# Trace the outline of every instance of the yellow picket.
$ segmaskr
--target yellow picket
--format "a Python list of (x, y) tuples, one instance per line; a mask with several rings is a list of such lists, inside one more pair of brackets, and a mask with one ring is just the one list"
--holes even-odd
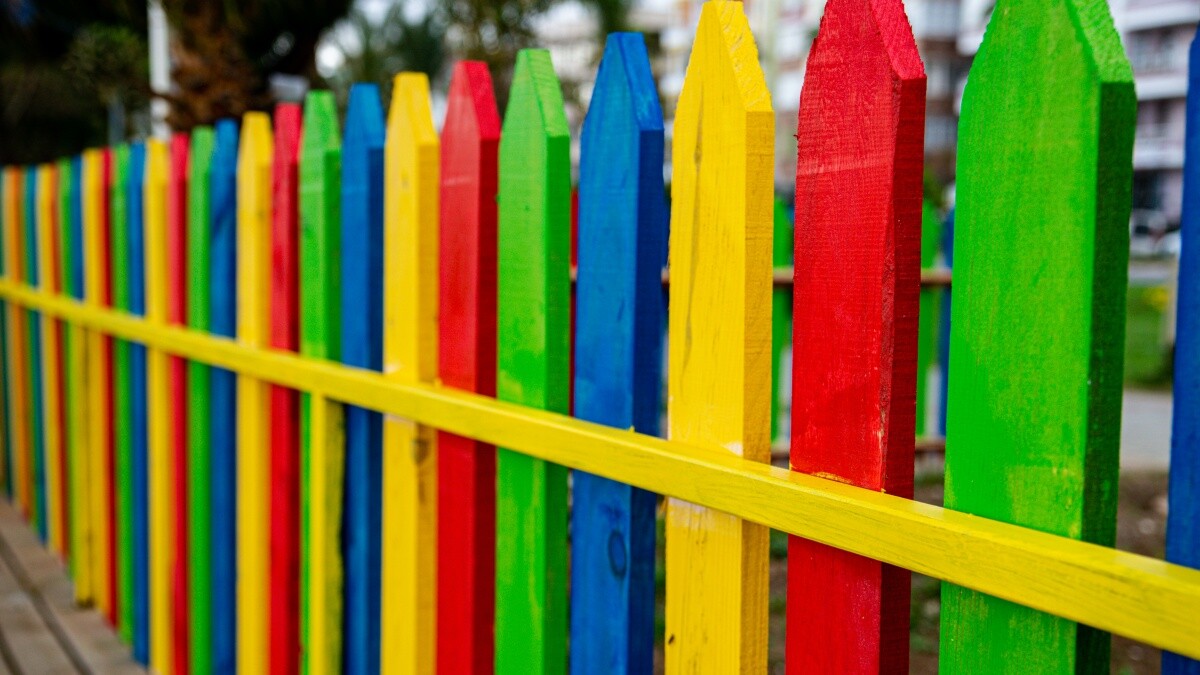
[[(91, 331), (87, 336), (88, 443), (86, 495), (90, 528), (85, 552), (91, 572), (90, 597), (106, 615), (110, 611), (112, 599), (108, 579), (109, 560), (105, 550), (109, 529), (106, 488), (108, 484), (105, 457), (111, 421), (107, 418), (108, 400), (104, 355), (108, 340), (101, 332)], [(85, 275), (84, 301), (91, 307), (100, 307), (104, 280), (100, 259), (103, 254), (101, 224), (103, 205), (102, 190), (103, 151), (92, 149), (84, 152), (82, 192), (84, 234), (83, 251)]]
[[(47, 317), (38, 317), (41, 322), (42, 361), (43, 421), (45, 486), (47, 491), (43, 516), (46, 524), (47, 540), (52, 550), (60, 554), (64, 551), (64, 533), (61, 528), (61, 508), (64, 491), (62, 466), (59, 462), (62, 445), (60, 403), (60, 384), (59, 338), (56, 321)], [(37, 191), (37, 254), (39, 273), (39, 288), (47, 292), (54, 292), (56, 260), (55, 249), (51, 244), (57, 237), (55, 228), (59, 197), (57, 167), (47, 163), (38, 168)]]

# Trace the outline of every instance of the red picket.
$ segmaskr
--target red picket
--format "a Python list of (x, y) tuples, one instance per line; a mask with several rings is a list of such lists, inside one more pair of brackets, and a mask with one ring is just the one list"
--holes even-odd
[[(175, 675), (185, 675), (189, 672), (188, 541), (187, 459), (188, 446), (187, 402), (188, 398), (187, 361), (176, 356), (169, 356), (171, 446), (174, 464), (173, 487), (174, 533), (175, 553), (171, 588), (174, 610), (172, 625), (174, 669)], [(182, 326), (186, 323), (187, 298), (187, 276), (186, 271), (188, 210), (187, 205), (190, 138), (187, 133), (176, 133), (171, 140), (167, 206), (166, 259), (167, 301), (167, 325)]]

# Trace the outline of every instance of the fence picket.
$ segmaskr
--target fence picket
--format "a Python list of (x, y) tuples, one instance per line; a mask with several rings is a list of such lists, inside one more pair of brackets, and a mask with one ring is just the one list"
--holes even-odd
[[(799, 112), (796, 194), (793, 378), (791, 469), (906, 498), (912, 497), (921, 225), (925, 73), (900, 0), (864, 3), (853, 0), (829, 0), (808, 61)], [(895, 673), (908, 671), (910, 572), (807, 540), (790, 537), (788, 556), (788, 613), (787, 662), (789, 672)]]
[[(45, 442), (43, 359), (43, 317), (31, 310), (27, 312), (28, 382), (30, 401), (29, 417), (31, 434), (29, 487), (31, 496), (30, 520), (43, 543), (46, 539)], [(23, 209), (23, 253), (25, 257), (25, 283), (36, 287), (42, 275), (39, 266), (39, 183), (38, 167), (30, 166), (25, 169)]]
[[(4, 451), (3, 456), (3, 484), (6, 496), (16, 504), (13, 479), (14, 453), (16, 438), (14, 432), (15, 409), (13, 396), (14, 392), (15, 370), (12, 360), (10, 335), (8, 331), (10, 322), (10, 311), (15, 311), (10, 302), (0, 302), (0, 367), (7, 376), (0, 383), (0, 394), (4, 411), (3, 430)], [(6, 280), (15, 281), (11, 276), (11, 264), (9, 258), (11, 251), (11, 243), (9, 233), (13, 217), (12, 176), (13, 167), (4, 167), (0, 172), (0, 272)]]
[[(661, 274), (668, 218), (663, 189), (663, 119), (644, 41), (639, 33), (616, 33), (609, 35), (583, 130), (580, 168), (575, 341), (576, 356), (574, 414), (582, 419), (653, 435), (659, 432), (663, 303)], [(571, 673), (577, 675), (608, 673), (652, 673), (653, 665), (656, 494), (584, 472), (574, 473), (571, 528)]]
[[(41, 316), (42, 369), (40, 373), (42, 391), (44, 492), (43, 513), (46, 546), (61, 555), (64, 550), (61, 523), (63, 490), (61, 480), (63, 467), (60, 462), (63, 444), (61, 376), (60, 323), (51, 317)], [(39, 288), (49, 293), (58, 293), (57, 246), (59, 180), (58, 169), (55, 164), (43, 164), (38, 169), (37, 200), (37, 253), (39, 273)]]
[[(774, 117), (755, 46), (741, 3), (717, 0), (704, 5), (677, 112), (674, 130), (670, 259), (672, 279), (669, 304), (668, 435), (672, 440), (727, 451), (753, 461), (770, 461), (770, 317)], [(667, 673), (761, 672), (767, 667), (768, 531), (762, 526), (672, 498), (667, 505), (666, 540), (667, 579), (665, 653)]]
[[(973, 66), (964, 97), (960, 134), (955, 289), (951, 329), (948, 438), (946, 461), (947, 508), (1111, 547), (1115, 534), (1124, 308), (1126, 295), (1132, 146), (1136, 102), (1132, 76), (1106, 3), (1071, 0), (1008, 0), (997, 8)], [(943, 673), (1022, 672), (1108, 672), (1110, 639), (1100, 631), (949, 584), (942, 584), (940, 667)]]
[[(395, 76), (389, 113), (385, 161), (384, 282), (384, 373), (398, 381), (410, 383), (433, 383), (437, 375), (439, 138), (434, 127), (427, 75), (405, 72)], [(382, 594), (382, 671), (431, 675), (435, 669), (436, 624), (437, 447), (435, 429), (391, 417), (384, 422)]]
[[(71, 565), (72, 520), (71, 463), (75, 437), (71, 421), (72, 409), (74, 404), (72, 374), (70, 368), (70, 333), (72, 328), (68, 322), (57, 321), (56, 327), (58, 346), (58, 425), (60, 430), (58, 503), (59, 507), (58, 522), (59, 534), (58, 551), (65, 564)], [(72, 161), (66, 157), (57, 162), (55, 221), (53, 236), (55, 241), (53, 266), (55, 270), (55, 291), (65, 297), (71, 296), (69, 244), (72, 213), (71, 174)], [(0, 309), (0, 350), (3, 350), (3, 313)]]
[[(173, 523), (171, 540), (174, 546), (171, 586), (172, 608), (172, 671), (178, 675), (185, 675), (189, 672), (188, 533), (188, 376), (186, 360), (170, 354), (167, 358), (171, 405), (168, 421), (170, 431), (172, 478), (171, 486)], [(190, 137), (185, 132), (172, 135), (170, 148), (165, 245), (165, 284), (166, 290), (165, 319), (168, 326), (184, 326), (186, 319), (187, 295), (187, 258), (188, 172)]]
[[(26, 349), (24, 342), (26, 311), (15, 304), (8, 304), (7, 339), (11, 375), (8, 380), (9, 405), (12, 411), (10, 422), (13, 443), (10, 451), (12, 495), (15, 503), (24, 513), (28, 513), (29, 500), (25, 482), (26, 466), (25, 449), (28, 445), (29, 431), (26, 411), (27, 407), (27, 396), (25, 383)], [(23, 280), (22, 265), (20, 250), (21, 189), (22, 173), (18, 167), (10, 167), (5, 170), (5, 244), (6, 276), (15, 283)]]
[[(302, 516), (302, 546), (307, 555), (302, 563), (301, 638), (303, 646), (302, 669), (310, 673), (332, 673), (341, 671), (342, 585), (341, 547), (342, 501), (345, 450), (341, 432), (341, 407), (321, 397), (307, 395), (302, 405), (303, 443), (301, 472)], [(300, 222), (302, 247), (311, 247), (310, 242), (325, 242), (322, 248), (303, 248), (300, 253), (304, 270), (308, 268), (307, 256), (318, 259), (311, 264), (325, 271), (303, 278), (301, 351), (332, 360), (337, 357), (339, 315), (336, 282), (329, 279), (337, 273), (337, 246), (330, 246), (339, 227), (339, 198), (340, 162), (336, 106), (329, 92), (311, 94), (306, 105), (300, 163)]]
[[(380, 371), (383, 364), (383, 231), (385, 119), (377, 85), (356, 83), (350, 93), (342, 158), (341, 208), (342, 286), (341, 360), (349, 365)], [(344, 550), (346, 570), (345, 657), (353, 672), (361, 672), (367, 662), (378, 663), (368, 655), (368, 649), (379, 647), (369, 624), (376, 624), (380, 617), (378, 564), (381, 558), (381, 536), (383, 465), (383, 419), (378, 413), (355, 407), (345, 409), (345, 441)]]
[[(271, 587), (269, 573), (270, 558), (271, 440), (268, 384), (240, 374), (237, 379), (237, 546), (237, 673), (266, 673), (268, 669), (268, 612)], [(237, 227), (237, 341), (246, 347), (261, 348), (268, 344), (271, 284), (272, 166), (274, 152), (270, 118), (265, 112), (249, 112), (242, 121), (238, 160)]]
[[(299, 544), (300, 412), (298, 392), (274, 385), (271, 389), (271, 467), (269, 639), (268, 672), (278, 675), (289, 675), (298, 671), (299, 607)], [(302, 239), (298, 218), (298, 167), (303, 110), (297, 104), (280, 104), (275, 108), (274, 150), (270, 328), (269, 347), (295, 352), (300, 346), (300, 267), (308, 268), (299, 259)]]
[[(116, 626), (121, 639), (129, 645), (133, 641), (133, 515), (132, 511), (133, 497), (132, 463), (133, 459), (131, 342), (116, 339), (112, 341), (113, 363), (113, 400), (114, 478), (116, 517), (115, 555), (117, 576), (118, 620)], [(112, 307), (125, 312), (129, 309), (128, 210), (129, 164), (129, 145), (119, 145), (112, 149), (113, 178), (110, 189), (111, 228), (109, 233), (112, 271)]]
[[(91, 337), (80, 325), (71, 325), (68, 331), (68, 373), (70, 381), (69, 413), (72, 445), (69, 459), (71, 518), (70, 566), (76, 602), (89, 602), (93, 596), (91, 569), (91, 534), (90, 499), (91, 477), (90, 469), (91, 437), (89, 408), (91, 393), (88, 360)], [(70, 256), (71, 268), (70, 296), (78, 302), (85, 299), (84, 250), (84, 154), (73, 157), (69, 189), (71, 193), (70, 238), (63, 251)], [(18, 375), (11, 329), (16, 307), (9, 306), (9, 361), (13, 368), (14, 381)], [(14, 444), (18, 443), (21, 436), (18, 416), (9, 417)], [(18, 392), (10, 388), (9, 393), (15, 397)], [(14, 398), (8, 405), (14, 406), (18, 401)]]
[[(1200, 294), (1200, 156), (1200, 40), (1193, 39), (1189, 55), (1189, 85), (1188, 89), (1183, 204), (1181, 219), (1182, 250), (1179, 258), (1177, 320), (1173, 390), (1174, 412), (1168, 495), (1169, 501), (1166, 541), (1166, 560), (1200, 569)], [(1200, 661), (1167, 652), (1162, 657), (1162, 675), (1200, 675)]]
[[(519, 52), (499, 146), (497, 355), (497, 399), (566, 415), (569, 406), (570, 286), (569, 276), (571, 199), (568, 131), (559, 84), (547, 50), (526, 49)], [(506, 449), (497, 450), (495, 671), (500, 675), (558, 675), (566, 671), (567, 599), (567, 469)]]
[[(149, 664), (149, 551), (147, 353), (144, 344), (129, 343), (130, 377), (130, 488), (128, 494), (131, 521), (130, 590), (127, 596), (132, 635), (133, 657), (144, 666)], [(145, 226), (146, 146), (143, 142), (130, 145), (126, 197), (127, 219), (125, 223), (125, 256), (128, 281), (126, 310), (137, 316), (146, 316), (145, 267)]]
[[(450, 82), (446, 117), (441, 138), (439, 274), (439, 377), (444, 385), (489, 396), (495, 396), (496, 356), (496, 255), (499, 119), (490, 73), (485, 63), (464, 61), (457, 64)], [(439, 673), (470, 673), (484, 675), (492, 672), (494, 655), (495, 559), (495, 447), (449, 433), (438, 433), (438, 474), (437, 664)]]
[[(231, 371), (212, 367), (209, 372), (209, 459), (210, 547), (207, 552), (209, 558), (211, 595), (209, 616), (211, 649), (210, 666), (213, 672), (233, 672), (236, 664), (236, 459), (236, 377)], [(215, 335), (232, 338), (236, 332), (236, 201), (239, 124), (231, 118), (217, 121), (210, 173), (210, 219), (206, 235), (209, 241), (209, 267), (204, 271), (209, 290), (208, 329)]]

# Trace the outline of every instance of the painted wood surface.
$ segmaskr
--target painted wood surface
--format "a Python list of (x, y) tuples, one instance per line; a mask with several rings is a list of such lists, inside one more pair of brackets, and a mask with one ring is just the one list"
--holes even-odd
[[(459, 61), (452, 75), (444, 127), (441, 135), (440, 194), (438, 375), (444, 385), (492, 397), (496, 393), (496, 255), (499, 119), (491, 75), (483, 62)], [(492, 673), (494, 658), (495, 557), (495, 447), (459, 436), (438, 432), (438, 471), (437, 672), (485, 675)]]
[[(73, 405), (70, 363), (70, 326), (62, 322), (55, 322), (58, 361), (57, 390), (58, 426), (60, 433), (58, 464), (57, 527), (59, 537), (56, 552), (65, 564), (70, 564), (71, 521), (72, 495), (70, 488), (70, 458), (72, 451), (71, 409)], [(71, 159), (63, 158), (58, 161), (55, 168), (54, 223), (51, 235), (54, 242), (51, 261), (54, 271), (54, 291), (63, 295), (70, 295), (69, 248), (71, 209)], [(0, 308), (0, 368), (3, 360), (3, 310)]]
[[(132, 469), (133, 455), (131, 342), (113, 339), (113, 395), (114, 482), (117, 519), (113, 525), (116, 531), (117, 594), (119, 611), (116, 626), (122, 641), (131, 645), (133, 632), (133, 482)], [(129, 296), (128, 221), (129, 145), (113, 147), (113, 179), (110, 188), (110, 242), (112, 281), (112, 307), (122, 311), (129, 311)]]
[[(438, 339), (439, 138), (434, 126), (428, 80), (425, 74), (404, 72), (394, 78), (385, 151), (383, 369), (388, 378), (405, 383), (433, 383), (437, 377)], [(382, 672), (432, 675), (435, 667), (436, 625), (437, 446), (435, 429), (406, 420), (387, 418), (384, 425), (381, 609)]]
[[(168, 374), (170, 406), (169, 417), (172, 474), (171, 505), (173, 524), (171, 540), (174, 545), (171, 585), (172, 611), (172, 673), (186, 675), (189, 671), (188, 524), (188, 374), (186, 361), (178, 356), (168, 356)], [(190, 137), (183, 132), (172, 135), (170, 148), (165, 247), (166, 325), (183, 326), (186, 321), (187, 296), (186, 265), (188, 245), (188, 172)]]
[[(212, 620), (212, 535), (213, 519), (211, 493), (212, 465), (210, 390), (210, 368), (202, 363), (188, 362), (188, 427), (187, 488), (188, 518), (188, 586), (190, 671), (199, 674), (211, 672), (213, 663)], [(187, 239), (186, 266), (186, 325), (193, 330), (209, 331), (210, 315), (210, 238), (212, 187), (211, 182), (215, 132), (211, 126), (199, 126), (192, 129), (188, 169)]]
[[(15, 403), (15, 364), (12, 359), (12, 347), (9, 333), (10, 313), (17, 309), (5, 301), (0, 307), (0, 366), (8, 376), (0, 384), (0, 393), (3, 397), (4, 412), (3, 431), (4, 450), (3, 455), (3, 483), (6, 496), (16, 504), (13, 476), (17, 439), (13, 429), (18, 412)], [(0, 247), (0, 264), (3, 268), (3, 275), (7, 280), (13, 272), (10, 259), (12, 248), (9, 233), (12, 228), (14, 200), (11, 192), (14, 167), (5, 167), (0, 172)]]
[[(974, 64), (964, 97), (961, 123), (955, 242), (955, 301), (952, 309), (945, 496), (947, 508), (1107, 546), (1114, 541), (1127, 265), (1131, 153), (1136, 103), (1131, 72), (1105, 2), (1008, 0), (997, 8)], [(1108, 672), (1110, 639), (1098, 631), (945, 583), (942, 592), (940, 669), (943, 673), (1028, 672)]]
[[(271, 391), (271, 467), (269, 601), (269, 672), (279, 675), (297, 672), (299, 663), (299, 496), (300, 456), (299, 395), (296, 391), (274, 386)], [(269, 347), (294, 351), (298, 348), (300, 324), (298, 273), (301, 234), (298, 219), (298, 163), (303, 109), (297, 104), (280, 104), (275, 110), (275, 125), (270, 320)]]
[[(68, 352), (67, 356), (70, 394), (71, 452), (69, 464), (71, 499), (71, 556), (69, 561), (74, 585), (75, 600), (80, 603), (90, 602), (93, 596), (91, 570), (91, 528), (89, 491), (91, 486), (90, 458), (91, 424), (88, 408), (91, 400), (88, 359), (91, 340), (89, 333), (76, 324), (68, 328)], [(71, 257), (70, 297), (77, 301), (85, 300), (84, 255), (84, 174), (87, 166), (83, 154), (73, 157), (70, 185), (71, 215), (69, 243), (63, 248)], [(10, 424), (14, 442), (21, 437), (17, 419), (13, 417)], [(8, 314), (10, 335), (15, 310)], [(14, 353), (10, 352), (10, 361), (15, 369)], [(13, 350), (15, 346), (10, 338), (9, 349)]]
[[(901, 0), (829, 0), (808, 60), (799, 110), (796, 198), (791, 470), (908, 498), (912, 498), (924, 136), (925, 72)], [(910, 572), (803, 539), (789, 539), (787, 665), (789, 672), (907, 673), (909, 665)]]
[[(26, 375), (30, 402), (28, 414), (31, 441), (28, 453), (29, 469), (26, 479), (30, 496), (29, 519), (43, 544), (46, 538), (45, 429), (45, 405), (43, 372), (44, 348), (42, 337), (44, 333), (43, 317), (29, 310), (26, 321), (28, 358)], [(28, 166), (24, 171), (22, 202), (22, 254), (24, 258), (24, 280), (28, 285), (37, 286), (42, 275), (39, 263), (39, 182), (38, 166)]]
[[(1179, 261), (1178, 300), (1173, 388), (1174, 410), (1168, 496), (1169, 502), (1166, 537), (1166, 560), (1200, 569), (1200, 41), (1193, 39), (1189, 55), (1189, 78), (1181, 233), (1182, 249)], [(1200, 675), (1200, 661), (1165, 652), (1162, 659), (1162, 675)]]
[[(773, 112), (741, 3), (716, 1), (704, 5), (676, 116), (674, 136), (670, 262), (673, 278), (669, 298), (668, 435), (670, 439), (727, 451), (754, 461), (770, 461), (770, 312), (772, 233)], [(666, 672), (760, 672), (766, 668), (768, 531), (760, 526), (680, 500), (668, 501), (666, 521)]]
[[(377, 85), (359, 83), (351, 88), (342, 156), (341, 207), (341, 290), (340, 360), (348, 365), (382, 371), (383, 309), (384, 114)], [(345, 410), (344, 509), (334, 508), (332, 514), (341, 513), (341, 554), (345, 567), (345, 615), (330, 613), (329, 618), (344, 627), (344, 661), (348, 672), (367, 672), (378, 667), (378, 642), (372, 642), (372, 624), (378, 624), (382, 502), (382, 417), (375, 412), (351, 406)]]
[[(25, 515), (29, 513), (29, 495), (25, 478), (28, 473), (27, 449), (29, 445), (30, 432), (27, 413), (29, 396), (25, 372), (27, 365), (27, 352), (25, 324), (27, 317), (25, 309), (11, 304), (8, 309), (7, 334), (7, 343), (12, 374), (8, 379), (10, 405), (13, 413), (10, 422), (13, 445), (11, 452), (12, 493), (19, 508)], [(5, 196), (6, 213), (5, 234), (6, 272), (8, 277), (15, 282), (23, 281), (23, 257), (20, 252), (22, 238), (21, 229), (22, 171), (16, 167), (8, 167), (5, 172)], [(84, 586), (90, 591), (89, 582), (83, 582)]]
[[(302, 410), (304, 449), (301, 469), (302, 519), (301, 624), (302, 670), (309, 673), (337, 673), (342, 669), (340, 648), (342, 585), (341, 562), (343, 446), (339, 407), (326, 399), (305, 396)], [(310, 96), (306, 105), (300, 163), (300, 223), (302, 242), (301, 317), (301, 353), (328, 359), (336, 356), (327, 349), (313, 353), (313, 346), (335, 347), (339, 341), (328, 332), (336, 329), (336, 319), (330, 317), (323, 326), (319, 318), (337, 310), (338, 304), (330, 295), (338, 287), (329, 280), (339, 267), (322, 254), (321, 242), (328, 242), (330, 231), (339, 228), (339, 176), (341, 172), (336, 105), (332, 96), (324, 92)], [(321, 270), (317, 279), (310, 275), (309, 263)]]
[[(131, 633), (131, 644), (135, 660), (144, 666), (149, 665), (149, 570), (150, 544), (149, 523), (147, 357), (145, 346), (132, 341), (129, 345), (130, 379), (130, 487), (129, 494), (130, 534), (129, 591), (126, 595)], [(146, 214), (145, 191), (147, 167), (147, 152), (145, 143), (130, 144), (126, 191), (127, 218), (123, 224), (127, 278), (126, 310), (136, 316), (146, 316), (146, 279), (145, 232)]]
[[(270, 528), (271, 422), (267, 384), (255, 378), (237, 374), (237, 656), (237, 673), (265, 673), (268, 669), (268, 633)], [(238, 160), (237, 227), (237, 343), (248, 348), (262, 348), (268, 344), (271, 282), (273, 165), (274, 151), (270, 117), (266, 113), (252, 112), (243, 117)]]
[[(64, 542), (62, 523), (64, 487), (62, 481), (64, 466), (61, 462), (63, 454), (63, 422), (61, 388), (62, 363), (60, 346), (61, 324), (50, 317), (41, 317), (42, 332), (41, 336), (43, 363), (40, 375), (43, 395), (43, 445), (45, 508), (43, 515), (47, 547), (61, 556)], [(56, 164), (44, 164), (38, 167), (37, 200), (37, 255), (39, 272), (38, 287), (46, 292), (59, 293), (58, 258), (59, 176)]]
[[(173, 478), (174, 474), (171, 429), (172, 410), (167, 355), (159, 349), (149, 348), (147, 352), (147, 441), (149, 521), (149, 666), (162, 675), (174, 673), (172, 630), (174, 611), (172, 593), (174, 558)], [(170, 184), (170, 157), (167, 143), (150, 139), (146, 144), (144, 257), (145, 261), (145, 319), (153, 325), (165, 327), (167, 318), (167, 256), (168, 192)]]
[[(919, 301), (917, 351), (915, 427), (917, 438), (942, 435), (936, 422), (930, 426), (930, 388), (932, 371), (938, 360), (939, 325), (942, 299), (946, 289), (922, 287)], [(936, 207), (926, 200), (923, 206), (921, 232), (921, 268), (923, 272), (936, 269), (941, 247), (942, 227)], [(936, 402), (932, 409), (938, 410)]]
[[(576, 286), (574, 416), (602, 424), (657, 436), (659, 425), (664, 306), (661, 279), (668, 224), (662, 169), (664, 157), (663, 118), (644, 40), (638, 33), (613, 33), (608, 38), (583, 130), (578, 201), (578, 281)], [(581, 471), (573, 475), (571, 535), (571, 578), (570, 669), (572, 674), (653, 673), (655, 535), (657, 495)]]
[[(560, 89), (548, 51), (528, 49), (519, 52), (499, 147), (497, 354), (497, 399), (562, 414), (569, 413), (570, 368), (570, 201), (569, 136)], [(558, 675), (567, 671), (567, 469), (503, 448), (497, 455), (495, 672), (501, 675), (531, 674)]]
[[(210, 639), (211, 647), (210, 670), (220, 673), (234, 672), (236, 664), (236, 515), (236, 376), (228, 370), (214, 368), (209, 371), (209, 499), (211, 516), (208, 554), (210, 569)], [(236, 254), (238, 123), (231, 119), (217, 121), (209, 182), (210, 197), (208, 230), (209, 252), (207, 279), (209, 294), (209, 331), (216, 335), (232, 338), (236, 336), (237, 283)]]

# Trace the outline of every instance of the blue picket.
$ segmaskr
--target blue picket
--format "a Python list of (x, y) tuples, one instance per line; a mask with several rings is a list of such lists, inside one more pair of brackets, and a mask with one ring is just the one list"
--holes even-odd
[[(383, 335), (383, 194), (385, 123), (378, 88), (371, 84), (356, 84), (351, 88), (342, 152), (341, 210), (342, 274), (342, 360), (346, 365), (382, 371)], [(379, 672), (380, 643), (380, 576), (382, 520), (382, 418), (379, 413), (348, 405), (345, 415), (345, 496), (342, 535), (344, 566), (344, 671), (351, 674)]]
[[(29, 383), (31, 419), (31, 432), (34, 490), (34, 519), (39, 537), (44, 544), (47, 539), (46, 495), (47, 491), (45, 464), (44, 429), (44, 389), (41, 377), (43, 365), (42, 342), (42, 316), (33, 310), (27, 310), (27, 320), (30, 361)], [(25, 282), (35, 288), (40, 282), (37, 251), (39, 246), (38, 231), (37, 187), (38, 179), (37, 167), (26, 168), (24, 210)]]
[[(129, 345), (130, 364), (131, 446), (131, 470), (133, 501), (132, 514), (132, 566), (133, 624), (132, 629), (134, 658), (143, 665), (149, 664), (149, 596), (148, 445), (147, 353), (145, 345), (132, 341)], [(131, 144), (129, 155), (129, 176), (126, 184), (127, 232), (126, 236), (129, 292), (129, 311), (136, 316), (145, 316), (145, 276), (144, 197), (146, 152), (144, 143)]]
[[(583, 129), (579, 192), (578, 259), (575, 359), (575, 415), (581, 419), (649, 434), (658, 433), (663, 307), (661, 268), (666, 241), (667, 216), (662, 169), (664, 156), (663, 117), (643, 38), (637, 33), (610, 34)], [(571, 584), (571, 674), (576, 675), (653, 672), (654, 573), (656, 495), (612, 480), (577, 471), (574, 476)]]
[[(231, 371), (215, 367), (209, 370), (210, 386), (211, 503), (212, 515), (211, 550), (212, 598), (212, 666), (216, 672), (233, 672), (236, 661), (236, 438), (236, 375)], [(213, 334), (233, 339), (236, 329), (236, 270), (237, 166), (239, 135), (238, 123), (231, 119), (217, 121), (210, 177), (210, 242), (209, 246), (210, 300), (209, 328)]]

